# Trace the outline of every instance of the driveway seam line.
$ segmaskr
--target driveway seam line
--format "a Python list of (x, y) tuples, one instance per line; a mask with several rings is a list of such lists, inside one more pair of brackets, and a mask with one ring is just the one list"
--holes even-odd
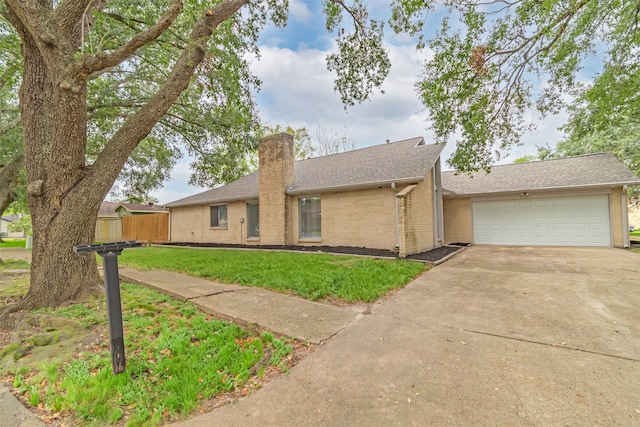
[(531, 340), (522, 338), (518, 338), (502, 335), (486, 332), (464, 329), (460, 328), (448, 327), (454, 329), (459, 329), (460, 331), (477, 334), (490, 336), (507, 339), (541, 345), (547, 346), (555, 348), (571, 350), (583, 352), (597, 355), (609, 357), (636, 362), (640, 362), (640, 360), (624, 356), (617, 355), (590, 350), (567, 346), (558, 345), (544, 342)]

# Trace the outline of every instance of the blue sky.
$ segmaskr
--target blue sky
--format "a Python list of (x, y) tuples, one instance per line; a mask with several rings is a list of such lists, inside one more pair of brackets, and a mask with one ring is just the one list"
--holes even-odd
[[(422, 136), (429, 142), (432, 138), (425, 112), (413, 86), (421, 72), (421, 65), (430, 55), (429, 49), (417, 53), (413, 40), (390, 36), (386, 39), (392, 63), (390, 75), (383, 85), (384, 94), (376, 92), (370, 100), (344, 111), (339, 95), (332, 91), (334, 76), (326, 69), (325, 58), (333, 49), (333, 37), (325, 31), (321, 1), (290, 0), (289, 22), (285, 29), (269, 27), (262, 34), (260, 44), (261, 58), (252, 61), (252, 69), (262, 82), (261, 90), (256, 96), (261, 119), (264, 124), (307, 128), (312, 138), (319, 132), (345, 136), (359, 147), (383, 144), (387, 138), (392, 141)], [(567, 114), (562, 113), (541, 120), (533, 113), (530, 118), (537, 126), (537, 130), (523, 137), (521, 146), (513, 148), (500, 162), (508, 163), (519, 157), (537, 153), (536, 145), (554, 145), (562, 139), (563, 133), (557, 129), (566, 121)], [(151, 194), (162, 204), (206, 190), (187, 185), (190, 173), (187, 158), (173, 168), (171, 176), (162, 189)], [(384, 13), (387, 2), (368, 2), (372, 15)], [(455, 142), (450, 142), (443, 150), (443, 160), (453, 153)], [(427, 27), (438, 28), (440, 11), (428, 23)]]

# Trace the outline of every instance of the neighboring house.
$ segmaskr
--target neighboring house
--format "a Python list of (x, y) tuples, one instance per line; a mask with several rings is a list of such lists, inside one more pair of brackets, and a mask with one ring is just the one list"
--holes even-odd
[(24, 232), (17, 232), (9, 231), (9, 224), (21, 218), (17, 215), (8, 215), (6, 216), (0, 217), (0, 236), (4, 237), (15, 238), (25, 238)]
[(165, 213), (168, 214), (169, 212), (165, 207), (160, 205), (156, 205), (152, 202), (146, 204), (119, 203), (113, 208), (113, 212), (114, 212), (120, 217), (132, 215), (159, 214)]
[(479, 173), (472, 178), (450, 172), (441, 173), (440, 156), (442, 145), (428, 144), (420, 137), (327, 156), (298, 161), (293, 161), (293, 140), (290, 135), (280, 134), (261, 139), (259, 146), (259, 170), (236, 181), (168, 204), (171, 213), (170, 240), (176, 242), (200, 242), (255, 245), (304, 245), (357, 246), (398, 251), (401, 257), (450, 243), (546, 245), (627, 246), (628, 242), (626, 206), (626, 186), (640, 184), (640, 180), (609, 153), (494, 167), (491, 174)]
[(114, 202), (102, 201), (98, 214), (98, 219), (107, 218), (116, 218), (120, 216), (115, 212), (115, 208), (120, 205), (120, 203)]
[(168, 223), (169, 211), (163, 206), (152, 203), (144, 204), (116, 203), (103, 201), (98, 214), (94, 239), (99, 242), (111, 242), (123, 240), (135, 240), (168, 241)]

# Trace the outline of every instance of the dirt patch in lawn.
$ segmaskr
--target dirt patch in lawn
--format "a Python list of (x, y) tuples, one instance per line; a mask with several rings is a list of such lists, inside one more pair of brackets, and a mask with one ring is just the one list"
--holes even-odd
[[(337, 246), (306, 246), (284, 245), (245, 245), (229, 244), (207, 243), (172, 242), (163, 245), (168, 246), (196, 247), (205, 248), (255, 249), (266, 250), (278, 250), (340, 254), (377, 257), (382, 258), (398, 258), (397, 252), (381, 249), (361, 247)], [(453, 253), (463, 248), (467, 244), (457, 244), (444, 246), (428, 251), (407, 256), (408, 259), (431, 262), (436, 263)]]

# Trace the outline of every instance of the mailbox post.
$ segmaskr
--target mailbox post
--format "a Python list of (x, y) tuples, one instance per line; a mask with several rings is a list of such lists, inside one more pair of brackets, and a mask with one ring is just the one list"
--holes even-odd
[(74, 253), (81, 254), (95, 252), (103, 258), (103, 267), (105, 282), (105, 290), (109, 325), (110, 346), (112, 359), (112, 373), (117, 374), (124, 372), (126, 368), (122, 314), (119, 280), (118, 264), (117, 258), (125, 248), (140, 247), (141, 243), (137, 241), (124, 241), (111, 243), (102, 244), (80, 245), (74, 246)]

